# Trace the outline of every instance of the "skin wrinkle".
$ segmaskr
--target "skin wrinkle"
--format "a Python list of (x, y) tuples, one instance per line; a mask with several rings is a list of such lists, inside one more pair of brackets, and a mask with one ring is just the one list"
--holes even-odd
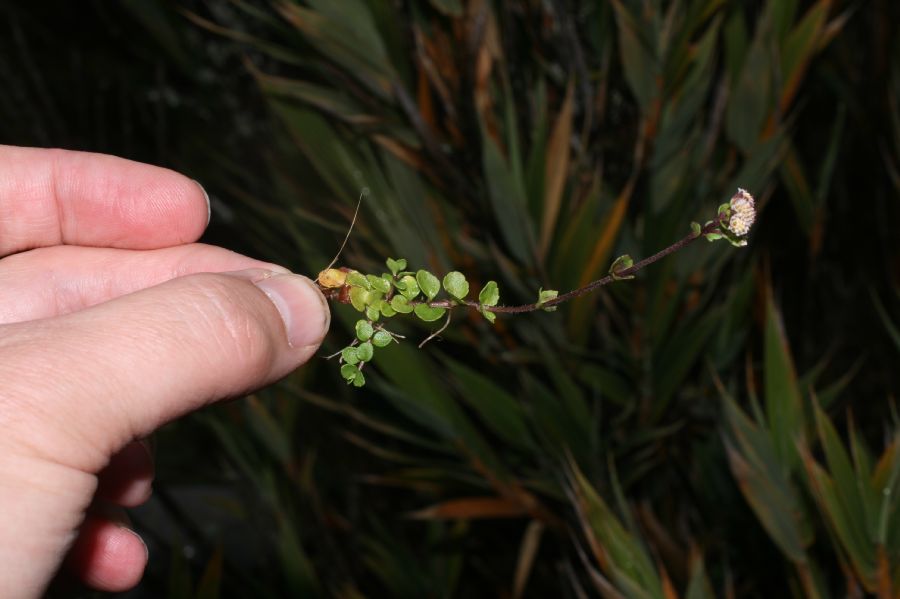
[[(93, 197), (92, 202), (81, 204), (80, 209), (86, 212), (82, 216), (90, 220), (99, 215), (109, 215), (108, 220), (125, 223), (124, 230), (106, 242), (113, 246), (123, 245), (130, 237), (127, 232), (130, 224), (139, 222), (137, 216), (142, 215), (150, 219), (158, 215), (144, 209), (153, 202), (142, 203), (140, 211), (125, 191), (125, 182), (104, 171), (91, 177), (89, 187), (82, 171), (86, 160), (84, 156), (69, 156), (59, 155), (57, 161), (54, 194), (58, 206), (60, 239), (61, 244), (73, 243), (80, 238), (80, 220), (68, 211), (75, 209), (75, 204), (70, 202), (60, 202), (61, 197)], [(138, 198), (145, 192), (146, 186), (130, 189)]]
[[(44, 238), (49, 231), (55, 239), (60, 240), (58, 207), (50, 204), (56, 204), (56, 186), (53, 178), (54, 164), (58, 158), (58, 150), (49, 150), (56, 153), (45, 163), (37, 167), (29, 165), (27, 177), (19, 175), (24, 163), (23, 156), (13, 153), (10, 178), (0, 181), (0, 213), (9, 215), (9, 220), (0, 222), (11, 222), (13, 227), (0, 229), (0, 256), (21, 252), (39, 246), (30, 241), (34, 238)], [(4, 196), (9, 196), (8, 202), (3, 201)]]
[[(27, 394), (20, 389), (14, 394), (6, 389), (4, 383), (8, 381), (22, 380), (27, 381), (34, 379), (38, 381), (46, 378), (45, 365), (37, 361), (29, 361), (24, 364), (18, 364), (15, 372), (5, 372), (8, 367), (6, 363), (0, 363), (0, 424), (5, 436), (12, 434), (26, 422), (21, 416), (36, 412), (40, 415), (44, 413), (45, 402)], [(23, 341), (17, 338), (19, 328), (14, 325), (5, 325), (0, 328), (0, 354), (14, 354), (22, 352)], [(34, 385), (25, 385), (24, 389), (32, 392), (36, 389)]]
[(67, 223), (67, 216), (65, 213), (65, 209), (60, 201), (59, 189), (60, 173), (60, 162), (62, 158), (60, 150), (53, 150), (52, 158), (49, 162), (50, 166), (49, 179), (50, 195), (54, 204), (56, 217), (56, 229), (58, 232), (58, 243), (64, 243), (65, 238), (64, 227)]
[[(178, 211), (178, 204), (183, 202), (182, 197), (189, 197), (186, 190), (177, 189), (166, 189), (160, 196), (160, 200), (154, 206), (160, 215), (170, 214)], [(178, 245), (189, 243), (196, 240), (193, 238), (189, 238), (186, 234), (186, 232), (182, 232), (177, 242)], [(193, 187), (194, 185), (193, 181), (186, 182)], [(136, 207), (132, 206), (135, 212), (137, 211)], [(183, 181), (180, 185), (184, 185)]]
[[(268, 374), (277, 355), (275, 348), (266, 328), (261, 325), (267, 318), (266, 314), (259, 313), (254, 303), (239, 305), (236, 298), (231, 297), (226, 287), (222, 286), (221, 290), (215, 293), (203, 286), (198, 290), (203, 294), (202, 304), (215, 309), (201, 312), (200, 316), (205, 322), (205, 327), (216, 335), (219, 351), (237, 350), (236, 360), (249, 369), (254, 378)], [(263, 293), (247, 282), (251, 292)]]
[(65, 307), (67, 304), (65, 294), (61, 292), (59, 293), (55, 292), (63, 286), (59, 279), (59, 271), (55, 268), (51, 268), (47, 274), (50, 284), (45, 288), (50, 295), (48, 299), (54, 304), (56, 314), (64, 314)]
[[(34, 229), (47, 230), (54, 230), (56, 221), (55, 218), (45, 216), (43, 217), (34, 217), (28, 222), (27, 227), (10, 227), (11, 230), (7, 231), (0, 229), (0, 244), (0, 259), (31, 250), (39, 246), (30, 242)], [(17, 219), (22, 219), (20, 214)]]
[[(81, 402), (70, 402), (65, 398), (82, 397), (87, 401), (91, 396), (92, 381), (73, 376), (62, 379), (47, 376), (47, 372), (55, 372), (59, 367), (72, 372), (84, 371), (67, 368), (71, 355), (83, 354), (76, 347), (61, 348), (41, 344), (39, 335), (36, 339), (27, 337), (18, 341), (7, 351), (27, 353), (30, 358), (26, 367), (21, 367), (14, 373), (3, 373), (2, 380), (19, 380), (17, 387), (20, 391), (14, 399), (7, 396), (7, 414), (31, 415), (28, 419), (19, 419), (17, 427), (6, 430), (22, 432), (18, 436), (22, 444), (31, 448), (36, 455), (52, 460), (56, 452), (54, 447), (45, 446), (48, 440), (53, 440), (56, 445), (80, 448), (83, 453), (78, 455), (68, 454), (74, 460), (67, 466), (82, 470), (91, 470), (81, 463), (105, 465), (106, 457), (110, 452), (110, 447), (99, 447), (95, 441), (99, 436), (96, 430), (115, 430), (107, 414), (94, 414), (92, 418), (84, 419), (85, 426), (79, 427), (72, 424), (82, 421), (73, 411), (80, 411)], [(78, 342), (91, 346), (91, 338), (81, 335)], [(123, 392), (127, 387), (127, 382), (121, 385)], [(35, 323), (31, 323), (29, 330), (33, 329)], [(0, 397), (7, 395), (0, 390)], [(49, 402), (48, 398), (58, 398)]]
[[(46, 312), (50, 306), (55, 314), (62, 313), (69, 304), (66, 288), (58, 268), (53, 267), (39, 272), (34, 266), (37, 260), (32, 260), (33, 253), (42, 249), (26, 251), (3, 258), (0, 262), (0, 307), (5, 306), (5, 310), (0, 311), (0, 323), (33, 319), (30, 313), (36, 311)], [(35, 296), (34, 287), (39, 289)], [(4, 295), (10, 299), (5, 300)]]
[[(211, 247), (204, 244), (195, 243), (187, 246), (188, 250), (182, 253), (177, 261), (170, 267), (169, 274), (169, 279), (174, 279), (191, 274), (196, 273), (197, 269), (192, 267), (196, 262), (199, 257), (202, 261), (204, 251)], [(169, 260), (163, 260), (162, 255), (157, 252), (156, 257), (162, 262), (169, 263)], [(227, 250), (221, 250), (236, 256), (236, 252), (231, 252)], [(214, 248), (219, 252), (220, 248)], [(223, 261), (226, 256), (227, 255), (223, 255)]]
[[(181, 330), (180, 321), (177, 317), (178, 309), (166, 311), (167, 316), (148, 319), (143, 314), (160, 314), (149, 305), (147, 310), (137, 310), (130, 315), (126, 324), (110, 323), (115, 330), (128, 331), (129, 336), (142, 340), (142, 358), (139, 362), (148, 366), (165, 353), (176, 351), (181, 355), (192, 356), (197, 354), (191, 351), (191, 347), (197, 345), (184, 337), (176, 337), (171, 332)], [(137, 372), (128, 372), (121, 382), (121, 390), (117, 395), (122, 398), (120, 421), (125, 434), (113, 444), (116, 451), (129, 442), (146, 435), (150, 430), (154, 430), (166, 423), (160, 418), (153, 422), (143, 422), (148, 430), (139, 427), (130, 414), (147, 412), (142, 409), (130, 409), (126, 405), (135, 398), (127, 391), (134, 386), (130, 379)], [(182, 394), (181, 381), (169, 376), (156, 377), (154, 384), (160, 389), (159, 395), (177, 396)], [(118, 372), (113, 359), (113, 364), (104, 370), (108, 372)], [(173, 347), (173, 340), (184, 349)], [(158, 370), (151, 367), (152, 372)], [(108, 344), (108, 340), (103, 341)]]
[[(9, 567), (26, 567), (22, 560), (29, 555), (41, 556), (42, 561), (54, 560), (58, 566), (63, 556), (73, 544), (98, 483), (96, 475), (73, 469), (54, 460), (48, 461), (37, 456), (24, 455), (9, 448), (0, 446), (4, 458), (0, 463), (0, 497), (19, 498), (6, 506), (14, 517), (0, 519), (0, 529), (5, 529), (4, 533), (18, 540), (15, 551), (5, 556), (11, 560), (3, 565)], [(40, 520), (39, 527), (30, 526), (27, 530), (19, 530), (22, 516), (33, 510), (41, 510), (54, 516)], [(4, 491), (3, 486), (16, 490), (8, 492)], [(29, 491), (24, 495), (19, 494), (22, 489)], [(34, 596), (39, 596), (36, 589)]]
[[(17, 406), (11, 413), (30, 413), (36, 416), (24, 424), (25, 429), (34, 431), (36, 440), (47, 439), (47, 425), (54, 424), (65, 445), (85, 449), (83, 460), (98, 469), (106, 465), (106, 458), (135, 437), (126, 434), (104, 446), (98, 446), (95, 439), (111, 437), (97, 432), (120, 430), (116, 422), (124, 423), (131, 427), (130, 419), (125, 416), (135, 373), (118, 371), (115, 356), (106, 356), (90, 350), (110, 344), (108, 335), (104, 330), (84, 325), (80, 321), (94, 316), (87, 312), (79, 312), (73, 321), (47, 321), (10, 325), (0, 328), (4, 334), (0, 345), (13, 344), (12, 348), (0, 348), (0, 352), (29, 353), (28, 370), (19, 369), (16, 373), (3, 374), (3, 365), (0, 365), (0, 380), (17, 380), (27, 383), (20, 388), (29, 389), (34, 397), (29, 401), (27, 396), (19, 396), (17, 402), (28, 401), (28, 407)], [(88, 418), (79, 418), (48, 402), (43, 398), (56, 397), (71, 410), (82, 411), (91, 404), (93, 381), (77, 375), (58, 380), (46, 375), (59, 369), (80, 374), (87, 371), (78, 363), (89, 355), (93, 366), (107, 373), (104, 384), (110, 396), (123, 398), (123, 402), (104, 402), (104, 412), (95, 412)], [(115, 330), (132, 331), (135, 336), (151, 342), (158, 338), (159, 348), (149, 347), (145, 353), (150, 360), (169, 346), (162, 335), (147, 335), (146, 332), (157, 333), (160, 319), (146, 320), (130, 315), (124, 327), (114, 322), (107, 323)], [(58, 335), (62, 326), (69, 326), (76, 334), (63, 336), (71, 341), (67, 347), (46, 346), (40, 340), (51, 334), (46, 328), (53, 327)], [(33, 334), (26, 337), (8, 332), (24, 329)], [(72, 427), (71, 422), (84, 422), (86, 427)], [(72, 396), (85, 398), (80, 402), (67, 401)], [(178, 391), (175, 387), (162, 391), (170, 394)], [(81, 464), (72, 464), (80, 469), (90, 469)], [(74, 360), (75, 367), (68, 365)]]
[[(53, 459), (35, 455), (29, 456), (18, 453), (10, 457), (15, 460), (23, 460), (27, 467), (20, 467), (14, 472), (3, 476), (4, 480), (20, 480), (24, 487), (37, 491), (43, 496), (53, 498), (65, 498), (65, 503), (74, 503), (77, 508), (76, 513), (87, 511), (90, 506), (91, 500), (83, 498), (88, 493), (93, 496), (99, 484), (98, 477), (93, 473), (73, 468), (69, 465)], [(64, 477), (73, 477), (78, 479), (78, 486), (74, 491), (70, 485), (60, 485), (60, 479)], [(51, 470), (50, 474), (41, 472), (42, 468)], [(70, 526), (61, 526), (60, 530), (67, 530)], [(82, 498), (81, 502), (76, 500)]]
[[(181, 212), (181, 208), (185, 200), (196, 193), (196, 184), (188, 179), (160, 188), (147, 184), (138, 186), (130, 185), (127, 191), (134, 196), (146, 198), (144, 202), (124, 201), (114, 202), (105, 208), (107, 212), (111, 206), (122, 222), (136, 225), (146, 221), (162, 221), (170, 214)], [(127, 198), (125, 182), (105, 181), (106, 188), (96, 197), (109, 198)], [(196, 241), (196, 234), (182, 229), (171, 245), (180, 245)], [(113, 245), (125, 245), (132, 235), (125, 232), (113, 242)]]

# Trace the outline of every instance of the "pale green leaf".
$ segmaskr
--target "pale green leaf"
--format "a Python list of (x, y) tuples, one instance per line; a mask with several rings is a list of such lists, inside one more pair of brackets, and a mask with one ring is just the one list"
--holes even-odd
[(350, 290), (350, 302), (353, 307), (360, 312), (364, 312), (366, 309), (369, 293), (364, 289), (360, 287), (352, 287)]
[(452, 271), (443, 278), (443, 288), (453, 297), (461, 300), (464, 299), (469, 292), (469, 285), (464, 275), (457, 271)]
[(429, 300), (433, 299), (438, 293), (440, 289), (440, 281), (431, 273), (424, 270), (419, 270), (416, 274), (416, 281), (419, 287)]
[(355, 331), (357, 338), (361, 341), (366, 341), (371, 338), (373, 332), (373, 328), (371, 323), (366, 320), (358, 320), (355, 325)]
[(497, 283), (494, 281), (488, 281), (479, 293), (479, 303), (485, 306), (496, 306), (499, 300), (499, 291)]
[(420, 294), (420, 289), (415, 277), (411, 275), (405, 275), (395, 282), (395, 286), (404, 297), (411, 300)]
[(374, 350), (372, 343), (367, 341), (359, 345), (356, 349), (358, 358), (360, 362), (366, 362), (371, 360), (373, 356)]
[(347, 274), (346, 283), (351, 286), (361, 288), (367, 290), (371, 289), (371, 285), (367, 277), (361, 273), (354, 271)]
[(392, 317), (396, 314), (396, 310), (392, 307), (391, 303), (385, 300), (381, 300), (378, 304), (377, 307), (379, 311), (383, 316), (387, 318)]
[(405, 296), (401, 295), (395, 295), (390, 302), (391, 308), (398, 313), (411, 313), (413, 310), (413, 306), (409, 305), (409, 301)]
[(390, 334), (383, 330), (379, 330), (374, 333), (371, 341), (374, 346), (379, 348), (388, 346), (392, 340), (392, 338)]
[(391, 283), (390, 280), (385, 280), (384, 278), (374, 275), (370, 274), (366, 276), (366, 277), (372, 288), (380, 293), (385, 294), (389, 292), (391, 287)]
[(422, 320), (426, 322), (431, 322), (437, 320), (443, 316), (447, 309), (440, 307), (432, 307), (425, 304), (417, 304), (414, 309), (416, 315)]
[(391, 272), (395, 276), (400, 272), (406, 269), (407, 265), (407, 261), (404, 259), (399, 259), (395, 260), (389, 257), (386, 261), (386, 265)]
[(358, 358), (356, 347), (349, 346), (344, 348), (341, 352), (341, 359), (347, 364), (353, 365), (359, 363), (359, 356)]
[(341, 368), (340, 372), (342, 377), (349, 382), (353, 380), (359, 372), (358, 367), (353, 364), (344, 364)]

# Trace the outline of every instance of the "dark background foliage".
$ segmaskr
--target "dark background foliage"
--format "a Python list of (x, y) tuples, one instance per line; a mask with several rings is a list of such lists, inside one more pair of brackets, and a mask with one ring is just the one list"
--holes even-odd
[[(159, 470), (154, 501), (134, 515), (151, 548), (151, 567), (135, 596), (323, 595), (328, 596), (671, 596), (840, 596), (899, 592), (878, 585), (836, 530), (809, 460), (824, 460), (830, 438), (815, 414), (821, 404), (843, 437), (850, 426), (877, 456), (895, 446), (900, 266), (900, 67), (897, 38), (900, 7), (892, 1), (624, 2), (399, 2), (350, 0), (300, 3), (216, 1), (9, 2), (0, 8), (0, 142), (106, 152), (174, 168), (202, 181), (213, 196), (214, 219), (204, 240), (277, 262), (313, 276), (339, 246), (361, 187), (373, 189), (342, 263), (374, 272), (388, 255), (443, 272), (455, 267), (479, 282), (497, 278), (504, 302), (530, 301), (539, 286), (567, 289), (602, 274), (617, 254), (647, 255), (683, 236), (691, 219), (707, 219), (738, 183), (756, 194), (762, 212), (747, 249), (700, 246), (558, 313), (499, 320), (496, 328), (462, 317), (440, 341), (417, 353), (406, 346), (387, 353), (364, 392), (345, 389), (333, 363), (318, 360), (277, 386), (171, 426), (159, 434)], [(776, 466), (757, 478), (741, 468), (742, 437), (771, 448)], [(326, 352), (344, 345), (355, 316), (338, 306)], [(770, 442), (741, 427), (725, 396), (733, 396)], [(780, 507), (809, 521), (766, 525)], [(896, 554), (883, 569), (900, 585)], [(824, 16), (814, 35), (804, 30), (814, 13)], [(783, 536), (805, 527), (799, 549)], [(428, 329), (397, 326), (416, 340)], [(775, 333), (780, 315), (787, 344)]]

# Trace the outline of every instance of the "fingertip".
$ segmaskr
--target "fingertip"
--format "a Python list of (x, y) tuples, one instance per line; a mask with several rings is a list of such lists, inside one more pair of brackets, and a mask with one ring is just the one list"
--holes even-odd
[(256, 286), (261, 289), (275, 306), (284, 324), (288, 344), (294, 348), (302, 348), (317, 347), (321, 344), (330, 325), (330, 311), (327, 301), (314, 283), (305, 276), (293, 274), (277, 274), (272, 276), (253, 281)]
[[(147, 179), (148, 191), (138, 196), (141, 201), (131, 204), (133, 218), (127, 221), (124, 228), (129, 237), (124, 246), (136, 249), (148, 249), (173, 246), (194, 242), (200, 238), (209, 224), (211, 213), (209, 198), (204, 188), (197, 182), (180, 173), (166, 168), (134, 163)], [(146, 248), (137, 246), (142, 238), (147, 239), (149, 244)]]
[(59, 244), (136, 249), (152, 249), (192, 242), (200, 237), (208, 224), (209, 210), (205, 192), (191, 179), (172, 170), (108, 155), (55, 149), (19, 148), (0, 145), (0, 158), (3, 162), (6, 176), (0, 179), (0, 201), (7, 203), (8, 212), (16, 214), (16, 219), (0, 220), (0, 255)]
[(119, 592), (126, 591), (136, 586), (142, 578), (149, 556), (148, 548), (139, 535), (131, 530), (111, 521), (90, 516), (83, 526), (76, 541), (71, 550), (67, 561), (68, 569), (86, 585), (94, 589), (109, 592)]

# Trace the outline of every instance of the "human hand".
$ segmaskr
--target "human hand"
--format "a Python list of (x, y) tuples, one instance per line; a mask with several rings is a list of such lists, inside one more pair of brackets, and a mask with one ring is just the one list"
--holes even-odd
[(100, 590), (125, 590), (138, 583), (147, 561), (146, 547), (136, 534), (116, 522), (110, 507), (138, 505), (151, 494), (152, 459), (140, 440), (163, 424), (217, 400), (237, 396), (281, 378), (314, 355), (330, 323), (326, 301), (311, 282), (284, 269), (211, 246), (194, 243), (208, 223), (208, 204), (199, 185), (172, 171), (104, 155), (0, 146), (0, 436), (0, 597), (39, 597), (64, 560), (85, 583)]

